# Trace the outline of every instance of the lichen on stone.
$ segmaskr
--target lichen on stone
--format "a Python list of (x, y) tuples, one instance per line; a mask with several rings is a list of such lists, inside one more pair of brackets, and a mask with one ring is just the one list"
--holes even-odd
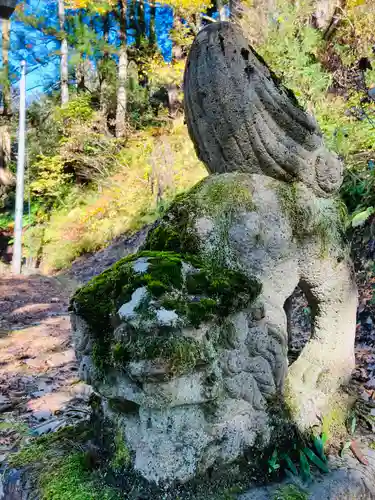
[(286, 409), (292, 419), (297, 418), (299, 412), (299, 408), (297, 403), (295, 400), (292, 388), (289, 379), (287, 378), (284, 385), (283, 397)]

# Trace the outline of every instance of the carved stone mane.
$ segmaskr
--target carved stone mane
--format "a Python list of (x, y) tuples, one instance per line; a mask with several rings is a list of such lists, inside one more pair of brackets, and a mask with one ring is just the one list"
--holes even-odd
[(326, 149), (321, 132), (314, 118), (301, 107), (292, 92), (284, 87), (262, 59), (248, 43), (238, 28), (231, 23), (214, 23), (201, 31), (196, 38), (189, 55), (184, 82), (186, 118), (190, 135), (195, 145), (198, 156), (205, 164), (211, 173), (218, 173), (238, 171), (250, 173), (262, 173), (273, 178), (289, 182), (296, 180), (302, 181), (320, 196), (326, 197), (338, 189), (342, 181), (342, 166), (337, 157)]

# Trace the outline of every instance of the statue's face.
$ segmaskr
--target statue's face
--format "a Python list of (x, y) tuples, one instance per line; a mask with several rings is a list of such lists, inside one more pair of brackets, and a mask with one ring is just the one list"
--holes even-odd
[[(160, 360), (144, 360), (128, 363), (124, 371), (115, 371), (104, 379), (95, 379), (95, 387), (104, 398), (104, 408), (108, 417), (123, 426), (128, 444), (135, 453), (135, 467), (149, 480), (172, 478), (185, 480), (195, 474), (199, 467), (203, 471), (215, 462), (231, 462), (243, 454), (244, 450), (256, 446), (263, 447), (269, 443), (271, 428), (267, 411), (267, 399), (274, 396), (277, 390), (272, 365), (274, 358), (275, 346), (271, 345), (268, 331), (255, 325), (264, 313), (260, 306), (229, 315), (221, 325), (211, 321), (196, 329), (187, 329), (180, 332), (184, 340), (206, 342), (206, 358), (185, 373), (171, 377), (170, 363)], [(170, 458), (170, 468), (166, 464), (166, 455)], [(181, 444), (189, 453), (181, 453)], [(121, 327), (116, 335), (122, 337)]]

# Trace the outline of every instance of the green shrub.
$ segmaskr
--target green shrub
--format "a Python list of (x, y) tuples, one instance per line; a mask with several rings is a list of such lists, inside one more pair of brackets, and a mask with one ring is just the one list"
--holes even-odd
[(271, 22), (267, 40), (258, 48), (265, 59), (276, 73), (282, 77), (284, 84), (292, 89), (301, 103), (307, 106), (315, 105), (324, 98), (331, 81), (331, 76), (322, 66), (318, 59), (318, 54), (323, 42), (321, 33), (310, 26), (309, 21), (309, 10), (305, 3), (299, 7), (295, 7), (289, 2), (277, 1), (279, 12), (277, 22)]
[(56, 107), (53, 114), (55, 122), (60, 126), (64, 134), (69, 133), (70, 127), (78, 122), (79, 123), (84, 123), (89, 121), (93, 118), (94, 112), (91, 102), (91, 97), (89, 93), (82, 94), (79, 94), (70, 99), (67, 105)]
[(65, 173), (62, 159), (59, 155), (48, 157), (41, 155), (32, 167), (34, 179), (30, 182), (29, 189), (32, 196), (43, 198), (47, 204), (59, 198), (63, 191), (63, 186), (71, 181), (73, 175)]
[(196, 156), (185, 127), (181, 124), (176, 126), (173, 130), (154, 137), (148, 130), (140, 133), (129, 140), (126, 146), (120, 149), (114, 157), (114, 173), (99, 182), (99, 188), (93, 185), (84, 189), (76, 187), (64, 199), (63, 204), (51, 212), (49, 221), (45, 228), (43, 256), (44, 269), (64, 269), (76, 258), (86, 253), (94, 252), (108, 245), (115, 238), (125, 233), (130, 234), (139, 229), (146, 223), (154, 221), (177, 193), (190, 187), (206, 175), (205, 169)]

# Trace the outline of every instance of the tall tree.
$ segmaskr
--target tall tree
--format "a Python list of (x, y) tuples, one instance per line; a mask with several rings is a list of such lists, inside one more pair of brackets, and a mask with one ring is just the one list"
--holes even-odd
[(138, 0), (135, 2), (137, 7), (136, 11), (136, 15), (135, 17), (137, 25), (136, 29), (137, 33), (136, 38), (136, 44), (139, 49), (141, 45), (143, 37), (145, 37), (146, 30), (145, 13), (144, 3), (143, 0)]
[(150, 5), (150, 27), (149, 42), (151, 46), (156, 47), (156, 41), (157, 43), (156, 36), (156, 2), (151, 0)]
[(6, 186), (12, 183), (13, 177), (8, 168), (10, 162), (11, 152), (11, 130), (10, 121), (12, 113), (11, 98), (11, 91), (9, 73), (9, 59), (10, 37), (10, 20), (4, 19), (2, 22), (2, 61), (3, 65), (2, 70), (2, 111), (0, 119), (0, 186)]
[[(103, 128), (104, 132), (108, 133), (108, 126), (107, 122), (108, 118), (108, 72), (111, 61), (109, 53), (107, 50), (105, 50), (102, 58), (98, 62), (99, 87), (100, 109), (103, 124)], [(109, 13), (105, 13), (103, 17), (103, 37), (106, 44), (108, 44), (109, 38), (110, 24)]]
[(119, 20), (120, 28), (119, 36), (120, 42), (119, 54), (118, 73), (117, 107), (116, 114), (116, 137), (120, 138), (125, 136), (126, 130), (126, 117), (127, 95), (126, 87), (127, 81), (127, 68), (128, 64), (127, 49), (127, 35), (126, 31), (127, 27), (127, 0), (119, 0), (120, 16)]
[(65, 7), (64, 0), (58, 0), (58, 14), (61, 37), (61, 49), (60, 71), (61, 93), (61, 101), (62, 105), (68, 104), (69, 99), (69, 90), (68, 85), (69, 81), (68, 50), (68, 42), (66, 33), (65, 28)]

